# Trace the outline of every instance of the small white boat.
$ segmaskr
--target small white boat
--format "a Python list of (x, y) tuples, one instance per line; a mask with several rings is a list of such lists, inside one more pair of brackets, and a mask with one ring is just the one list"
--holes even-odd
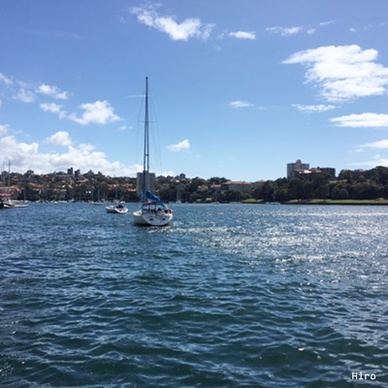
[(128, 212), (128, 208), (124, 207), (124, 206), (120, 204), (118, 205), (107, 206), (106, 209), (107, 213), (125, 214), (129, 213)]
[(19, 201), (13, 201), (9, 199), (7, 199), (7, 200), (3, 202), (3, 208), (6, 209), (24, 208), (27, 208), (28, 206), (28, 205)]

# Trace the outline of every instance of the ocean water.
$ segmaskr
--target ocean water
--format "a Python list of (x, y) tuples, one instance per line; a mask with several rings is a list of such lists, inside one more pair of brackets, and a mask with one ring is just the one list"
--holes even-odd
[(174, 205), (175, 218), (172, 225), (162, 229), (133, 226), (131, 213), (138, 206), (131, 203), (129, 215), (106, 214), (104, 207), (87, 204), (32, 204), (27, 208), (0, 211), (1, 242), (0, 259), (0, 387), (295, 387), (388, 387), (388, 207), (249, 205)]

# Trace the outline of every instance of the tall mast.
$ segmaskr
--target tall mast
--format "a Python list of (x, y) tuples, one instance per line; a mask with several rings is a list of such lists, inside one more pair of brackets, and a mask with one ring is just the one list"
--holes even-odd
[(144, 150), (143, 173), (143, 201), (145, 200), (146, 193), (149, 189), (149, 103), (148, 98), (149, 100), (148, 91), (148, 77), (146, 77), (146, 85), (145, 108), (145, 114), (144, 137)]
[(10, 180), (11, 164), (11, 161), (12, 160), (8, 159), (8, 191), (10, 191), (10, 185), (11, 187)]

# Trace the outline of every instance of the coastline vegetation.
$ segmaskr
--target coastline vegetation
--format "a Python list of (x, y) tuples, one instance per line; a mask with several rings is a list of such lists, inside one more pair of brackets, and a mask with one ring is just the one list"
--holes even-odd
[[(321, 199), (299, 200), (293, 200), (282, 202), (282, 204), (291, 205), (388, 205), (388, 199), (382, 198), (375, 199), (371, 199), (357, 200), (353, 199), (343, 200), (339, 199), (335, 200), (327, 199), (328, 200)], [(249, 204), (261, 204), (266, 203), (262, 200), (249, 199), (242, 201), (242, 203)]]
[[(195, 178), (187, 178), (184, 173), (174, 177), (170, 176), (160, 176), (156, 178), (156, 191), (163, 200), (173, 202), (177, 201), (193, 203), (224, 202), (265, 203), (301, 204), (344, 205), (388, 205), (388, 167), (379, 166), (370, 170), (342, 170), (336, 178), (326, 174), (319, 174), (309, 177), (298, 177), (293, 179), (281, 178), (274, 180), (262, 181), (252, 184), (252, 192), (246, 192), (227, 189), (228, 179), (221, 177), (214, 177), (209, 179)], [(121, 200), (127, 202), (139, 201), (136, 189), (136, 178), (104, 176), (101, 172), (95, 174), (91, 171), (82, 175), (67, 174), (63, 172), (57, 172), (38, 175), (29, 170), (24, 174), (2, 171), (1, 192), (10, 191), (14, 199), (34, 201), (53, 201), (58, 200), (71, 201), (106, 201)]]

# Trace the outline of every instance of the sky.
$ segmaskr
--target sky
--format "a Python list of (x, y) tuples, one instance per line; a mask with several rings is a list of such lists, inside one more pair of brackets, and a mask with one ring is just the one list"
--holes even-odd
[(243, 181), (272, 180), (286, 176), (286, 165), (299, 159), (313, 167), (334, 167), (337, 173), (344, 169), (368, 169), (388, 163), (388, 2), (384, 0), (317, 0), (168, 0), (160, 1), (116, 0), (0, 0), (0, 167), (22, 173), (31, 170), (38, 174), (65, 171), (70, 167), (86, 172), (90, 170), (112, 176), (135, 176), (142, 168), (142, 139), (144, 107), (145, 77), (149, 77), (151, 108), (151, 169), (158, 174), (177, 176), (182, 173), (191, 178), (223, 177)]

